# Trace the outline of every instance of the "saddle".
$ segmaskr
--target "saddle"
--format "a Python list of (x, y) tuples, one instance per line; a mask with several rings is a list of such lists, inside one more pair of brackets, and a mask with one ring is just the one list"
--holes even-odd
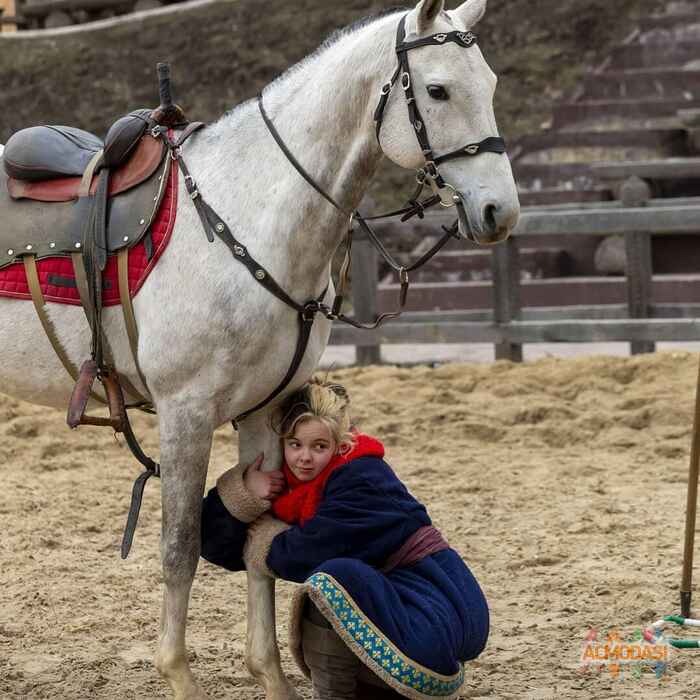
[[(0, 269), (18, 261), (23, 263), (31, 296), (42, 326), (56, 353), (75, 383), (68, 409), (67, 422), (72, 429), (82, 424), (107, 426), (123, 434), (132, 453), (147, 470), (135, 481), (122, 547), (122, 559), (128, 555), (138, 517), (144, 486), (149, 477), (160, 474), (160, 466), (143, 452), (131, 428), (126, 408), (134, 407), (153, 412), (151, 402), (114, 369), (111, 352), (101, 325), (103, 276), (109, 254), (117, 254), (119, 294), (132, 356), (143, 386), (149, 389), (138, 362), (138, 332), (129, 289), (128, 252), (143, 239), (149, 261), (154, 251), (147, 238), (167, 188), (172, 160), (170, 154), (203, 123), (189, 124), (181, 108), (171, 101), (169, 65), (158, 63), (160, 106), (154, 110), (140, 109), (120, 118), (109, 128), (104, 141), (89, 132), (69, 126), (35, 126), (16, 132), (0, 154)], [(77, 370), (64, 349), (47, 314), (36, 262), (41, 257), (70, 257), (81, 303), (92, 332), (91, 357)], [(109, 407), (109, 418), (85, 415), (90, 397)], [(174, 147), (168, 131), (174, 128), (185, 128)], [(105, 396), (98, 395), (92, 387), (99, 378)], [(122, 387), (136, 401), (126, 404)]]
[(104, 241), (97, 241), (100, 258), (137, 244), (147, 232), (163, 196), (171, 159), (165, 158), (167, 148), (161, 139), (152, 137), (148, 131), (150, 110), (138, 110), (120, 119), (110, 128), (104, 141), (83, 130), (62, 126), (36, 126), (19, 131), (9, 138), (2, 156), (4, 171), (0, 175), (0, 269), (16, 261), (18, 257), (30, 254), (38, 258), (74, 254), (88, 249), (90, 244), (84, 224), (98, 194), (100, 180), (105, 182), (105, 202), (100, 205), (106, 209)]

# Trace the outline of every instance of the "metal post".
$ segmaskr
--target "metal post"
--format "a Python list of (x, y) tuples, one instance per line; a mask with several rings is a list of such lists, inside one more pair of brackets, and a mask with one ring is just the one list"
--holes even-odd
[[(352, 295), (355, 319), (364, 323), (374, 321), (377, 313), (378, 261), (377, 252), (367, 237), (360, 231), (356, 229), (352, 249)], [(381, 349), (379, 345), (370, 346), (356, 346), (356, 364), (363, 366), (374, 364), (381, 364)]]
[(699, 467), (700, 463), (700, 367), (699, 367), (692, 438), (688, 480), (684, 553), (682, 579), (680, 593), (681, 615), (686, 618), (691, 617), (692, 573), (694, 549), (694, 541), (696, 522)]

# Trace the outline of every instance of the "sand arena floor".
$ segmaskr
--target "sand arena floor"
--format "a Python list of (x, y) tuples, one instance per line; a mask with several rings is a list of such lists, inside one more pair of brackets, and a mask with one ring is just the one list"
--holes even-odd
[[(467, 667), (465, 698), (688, 698), (698, 696), (697, 651), (678, 652), (661, 681), (648, 671), (639, 678), (614, 679), (608, 672), (582, 674), (578, 668), (584, 637), (591, 628), (630, 635), (644, 623), (677, 610), (687, 471), (698, 356), (684, 351), (631, 358), (544, 359), (530, 364), (449, 364), (438, 367), (343, 369), (332, 375), (350, 387), (360, 427), (383, 438), (390, 462), (415, 495), (427, 504), (434, 520), (480, 579), (492, 607), (492, 634), (485, 654)], [(161, 592), (159, 556), (159, 500), (157, 483), (149, 482), (133, 551), (126, 563), (119, 559), (119, 544), (137, 464), (107, 431), (87, 428), (69, 432), (63, 414), (0, 397), (2, 484), (0, 492), (0, 699), (120, 700), (170, 697), (150, 661), (157, 637)], [(245, 579), (202, 563), (194, 584), (188, 638), (193, 668), (211, 698), (263, 700), (243, 664), (245, 629)], [(236, 441), (229, 428), (216, 433), (208, 483), (236, 460)], [(286, 603), (293, 585), (278, 586), (278, 614), (284, 666), (307, 698), (310, 687), (293, 666), (285, 646)], [(145, 416), (135, 419), (135, 428), (149, 452), (157, 452), (156, 419)]]

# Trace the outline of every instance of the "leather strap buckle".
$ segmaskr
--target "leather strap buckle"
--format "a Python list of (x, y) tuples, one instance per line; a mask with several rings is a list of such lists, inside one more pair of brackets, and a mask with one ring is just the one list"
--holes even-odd
[(301, 313), (302, 319), (306, 322), (313, 322), (315, 314), (323, 310), (322, 306), (320, 302), (316, 300), (313, 300), (308, 302), (304, 305)]

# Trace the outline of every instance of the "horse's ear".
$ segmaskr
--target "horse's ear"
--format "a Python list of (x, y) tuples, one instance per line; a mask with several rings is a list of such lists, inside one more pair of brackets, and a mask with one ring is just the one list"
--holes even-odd
[(435, 20), (440, 13), (444, 8), (444, 0), (421, 0), (414, 10), (416, 18), (416, 32), (420, 34), (428, 28)]
[(487, 0), (466, 0), (463, 4), (448, 13), (457, 19), (467, 29), (473, 28), (484, 15), (486, 8)]

